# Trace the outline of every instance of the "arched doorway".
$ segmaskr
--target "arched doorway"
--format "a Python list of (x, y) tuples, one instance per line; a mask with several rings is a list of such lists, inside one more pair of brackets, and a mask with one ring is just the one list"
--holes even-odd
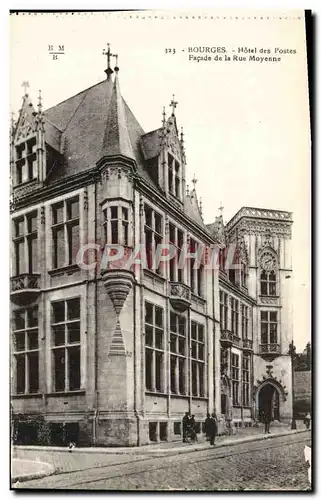
[(258, 398), (259, 418), (260, 421), (263, 421), (263, 417), (264, 413), (270, 414), (270, 420), (280, 420), (279, 392), (275, 386), (270, 383), (266, 383), (268, 384), (263, 385), (259, 392)]

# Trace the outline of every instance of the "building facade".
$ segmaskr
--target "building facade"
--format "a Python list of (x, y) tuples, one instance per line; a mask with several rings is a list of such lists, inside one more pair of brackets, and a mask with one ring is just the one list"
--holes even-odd
[[(275, 420), (292, 419), (291, 360), (287, 350), (292, 339), (291, 256), (291, 214), (287, 212), (243, 207), (225, 226), (221, 215), (213, 224), (205, 225), (195, 186), (190, 191), (186, 183), (186, 164), (183, 133), (178, 132), (173, 99), (171, 115), (167, 119), (164, 111), (160, 129), (145, 134), (120, 93), (118, 67), (112, 70), (108, 64), (106, 80), (44, 111), (40, 99), (36, 110), (25, 93), (17, 122), (11, 127), (11, 229), (12, 245), (10, 298), (11, 308), (11, 406), (14, 440), (18, 443), (64, 444), (71, 440), (80, 445), (108, 446), (134, 446), (156, 441), (181, 439), (181, 420), (187, 410), (194, 415), (200, 432), (207, 412), (217, 412), (220, 433), (232, 425), (252, 425), (267, 410)], [(218, 248), (218, 266), (209, 265), (209, 249)], [(238, 266), (228, 266), (226, 255), (229, 247), (237, 248), (233, 257)], [(180, 266), (181, 255), (188, 256)], [(170, 260), (167, 252), (174, 250)]]

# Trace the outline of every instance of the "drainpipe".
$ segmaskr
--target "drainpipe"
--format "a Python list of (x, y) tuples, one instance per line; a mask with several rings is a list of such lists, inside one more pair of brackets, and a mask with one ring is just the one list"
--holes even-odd
[[(93, 443), (96, 447), (97, 439), (97, 427), (99, 415), (98, 412), (98, 392), (97, 388), (98, 384), (98, 371), (97, 364), (98, 354), (97, 331), (98, 320), (97, 299), (98, 294), (97, 269), (97, 264), (96, 262), (95, 271), (95, 313), (94, 336), (94, 343), (95, 363), (94, 384), (95, 398), (95, 402), (93, 420)], [(97, 243), (97, 178), (95, 175), (95, 184), (94, 182), (95, 189), (94, 193), (95, 213), (95, 243)]]
[[(137, 432), (137, 446), (140, 446), (140, 438), (139, 417), (137, 409), (137, 363), (136, 340), (136, 336), (141, 333), (137, 331), (136, 322), (136, 301), (137, 297), (136, 290), (136, 278), (133, 285), (134, 308), (133, 313), (133, 326), (134, 324), (133, 338), (134, 374), (134, 413), (136, 418)], [(136, 215), (135, 209), (136, 205), (135, 200), (135, 190), (133, 184), (133, 203), (132, 226), (132, 236), (133, 248), (136, 248), (135, 225), (135, 213)], [(140, 219), (140, 213), (139, 215), (139, 221)]]

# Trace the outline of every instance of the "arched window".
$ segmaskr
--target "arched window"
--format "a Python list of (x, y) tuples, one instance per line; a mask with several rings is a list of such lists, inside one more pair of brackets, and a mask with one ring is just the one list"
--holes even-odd
[(276, 271), (277, 263), (275, 255), (271, 252), (264, 252), (260, 259), (260, 266), (261, 270), (260, 275), (260, 294), (267, 296), (277, 296), (277, 278)]

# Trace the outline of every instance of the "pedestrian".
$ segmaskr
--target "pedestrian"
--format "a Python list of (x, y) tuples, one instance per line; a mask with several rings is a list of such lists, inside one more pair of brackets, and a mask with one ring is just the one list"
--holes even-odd
[(310, 412), (308, 412), (305, 417), (304, 422), (306, 426), (307, 430), (308, 429), (310, 428), (311, 420), (311, 416)]
[(204, 429), (206, 437), (207, 442), (209, 439), (210, 420), (211, 418), (210, 413), (207, 413), (207, 416), (204, 423)]
[(195, 415), (192, 415), (190, 419), (191, 437), (192, 441), (198, 441), (197, 437), (196, 426)]
[(75, 443), (71, 441), (69, 444), (68, 449), (69, 452), (73, 452), (72, 451), (75, 447)]
[(213, 412), (209, 419), (208, 426), (208, 430), (210, 441), (210, 445), (215, 445), (215, 440), (217, 432), (217, 425), (215, 412), (214, 414)]
[(182, 420), (183, 436), (183, 442), (186, 442), (187, 432), (189, 424), (189, 412), (186, 412)]
[(271, 421), (270, 416), (270, 412), (266, 411), (264, 413), (265, 434), (270, 434), (270, 423)]

